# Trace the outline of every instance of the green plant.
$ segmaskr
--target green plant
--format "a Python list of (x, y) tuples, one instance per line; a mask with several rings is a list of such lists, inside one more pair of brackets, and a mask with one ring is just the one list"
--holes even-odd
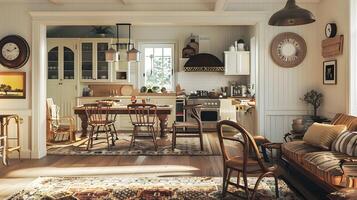
[(308, 104), (310, 104), (312, 105), (314, 110), (314, 115), (313, 115), (316, 119), (317, 115), (317, 111), (319, 107), (320, 107), (323, 100), (323, 94), (317, 91), (313, 90), (311, 90), (305, 94), (303, 99), (300, 100), (302, 100)]

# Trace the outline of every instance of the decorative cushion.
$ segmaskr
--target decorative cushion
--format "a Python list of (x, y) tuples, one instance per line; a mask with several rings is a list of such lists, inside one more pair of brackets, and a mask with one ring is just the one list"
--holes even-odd
[(347, 154), (351, 156), (357, 156), (357, 132), (351, 132), (347, 131), (339, 135), (335, 140), (332, 145), (332, 151), (334, 151)]
[(323, 149), (329, 150), (331, 147), (331, 145), (338, 135), (346, 130), (346, 126), (344, 125), (333, 125), (325, 124), (315, 123), (309, 127), (303, 138), (303, 141), (314, 146), (319, 147)]

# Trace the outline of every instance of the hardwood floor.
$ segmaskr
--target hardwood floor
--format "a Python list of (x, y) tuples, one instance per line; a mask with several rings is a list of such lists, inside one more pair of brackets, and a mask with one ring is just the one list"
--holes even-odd
[(135, 156), (48, 156), (39, 160), (10, 160), (10, 164), (8, 167), (0, 166), (0, 199), (3, 199), (23, 188), (28, 184), (40, 176), (222, 176), (222, 158), (218, 156)]
[[(0, 199), (4, 199), (14, 193), (24, 188), (34, 180), (40, 176), (129, 176), (134, 176), (138, 177), (143, 176), (158, 176), (162, 177), (167, 176), (203, 176), (222, 177), (222, 156), (65, 156), (51, 155), (39, 160), (10, 160), (8, 167), (0, 165)], [(300, 183), (296, 182), (294, 177), (287, 175), (288, 181), (304, 195), (308, 199), (317, 199)], [(215, 148), (219, 148), (219, 144), (215, 142), (211, 145)], [(213, 134), (211, 137), (215, 137)]]

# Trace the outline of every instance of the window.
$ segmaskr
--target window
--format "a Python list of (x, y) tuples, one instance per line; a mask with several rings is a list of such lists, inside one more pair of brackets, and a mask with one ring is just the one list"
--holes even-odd
[(150, 44), (146, 43), (146, 44), (141, 45), (140, 49), (143, 54), (141, 65), (141, 76), (140, 85), (145, 86), (149, 88), (155, 86), (157, 86), (161, 88), (164, 87), (168, 90), (173, 90), (174, 81), (173, 77), (174, 73), (174, 44)]

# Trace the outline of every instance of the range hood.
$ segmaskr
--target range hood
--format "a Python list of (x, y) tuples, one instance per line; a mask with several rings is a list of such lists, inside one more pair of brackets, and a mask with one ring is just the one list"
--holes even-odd
[(190, 57), (189, 59), (184, 66), (184, 71), (187, 72), (224, 72), (224, 64), (215, 56), (211, 54), (205, 53), (201, 53)]

